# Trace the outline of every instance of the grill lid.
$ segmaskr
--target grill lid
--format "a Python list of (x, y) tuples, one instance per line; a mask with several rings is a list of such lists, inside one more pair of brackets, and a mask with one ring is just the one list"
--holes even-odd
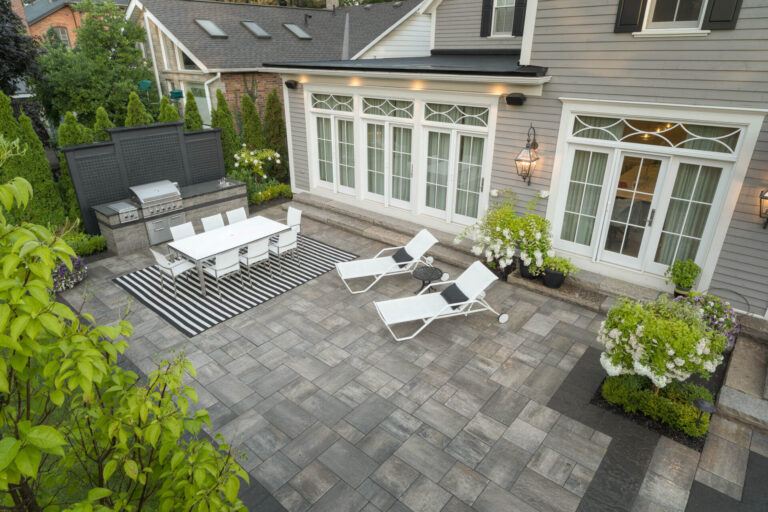
[(174, 183), (168, 180), (160, 181), (129, 187), (133, 194), (140, 203), (156, 202), (163, 199), (172, 200), (180, 198), (180, 191)]

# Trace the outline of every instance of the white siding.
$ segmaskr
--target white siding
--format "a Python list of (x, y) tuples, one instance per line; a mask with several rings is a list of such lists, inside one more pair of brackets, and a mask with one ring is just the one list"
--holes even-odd
[(358, 58), (363, 59), (413, 57), (430, 56), (431, 16), (426, 14), (422, 15), (415, 13)]
[(292, 142), (292, 164), (294, 175), (294, 181), (291, 185), (294, 189), (309, 191), (309, 176), (307, 150), (307, 135), (305, 115), (304, 97), (302, 89), (288, 89), (288, 95), (286, 99), (289, 103), (290, 120), (289, 119)]
[(444, 0), (436, 10), (435, 49), (520, 49), (520, 37), (513, 38), (507, 37), (496, 38), (480, 37), (483, 0)]

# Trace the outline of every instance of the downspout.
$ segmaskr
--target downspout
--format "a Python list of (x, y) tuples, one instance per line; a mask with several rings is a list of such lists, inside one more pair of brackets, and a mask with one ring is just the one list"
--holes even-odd
[(341, 59), (344, 60), (349, 60), (349, 13), (346, 13), (345, 18), (345, 24), (343, 40), (342, 52)]
[(206, 99), (208, 103), (209, 109), (212, 113), (213, 106), (212, 108), (212, 99), (209, 88), (209, 85), (215, 81), (221, 78), (221, 72), (218, 72), (214, 77), (204, 82), (204, 90), (206, 95)]
[(149, 46), (153, 64), (154, 74), (155, 75), (158, 94), (158, 99), (162, 98), (162, 91), (157, 62), (152, 39), (149, 27), (149, 21), (145, 14), (146, 10), (142, 15), (144, 22), (145, 28), (147, 35)]

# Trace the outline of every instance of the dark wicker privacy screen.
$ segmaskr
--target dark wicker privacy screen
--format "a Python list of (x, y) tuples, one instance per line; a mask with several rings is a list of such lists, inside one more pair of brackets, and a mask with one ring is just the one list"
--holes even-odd
[(181, 122), (126, 128), (116, 128), (109, 131), (112, 141), (106, 142), (63, 147), (87, 233), (100, 233), (92, 206), (126, 199), (129, 195), (129, 187), (146, 183), (167, 179), (185, 186), (220, 179), (225, 173), (219, 129), (207, 130), (185, 133)]

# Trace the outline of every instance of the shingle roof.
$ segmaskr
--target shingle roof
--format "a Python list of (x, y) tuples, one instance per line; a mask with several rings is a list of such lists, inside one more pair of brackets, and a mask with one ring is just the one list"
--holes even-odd
[[(79, 3), (79, 0), (37, 0), (34, 2), (24, 7), (25, 15), (28, 24), (31, 25), (41, 20), (65, 6)], [(129, 4), (129, 0), (115, 0), (115, 3), (122, 6), (126, 6)], [(103, 0), (94, 0), (98, 2)]]
[[(354, 55), (419, 4), (421, 0), (407, 0), (361, 6), (339, 7), (335, 12), (325, 9), (298, 8), (197, 0), (142, 0), (143, 5), (209, 69), (249, 69), (259, 67), (265, 62), (286, 61), (295, 62), (319, 60), (333, 60), (342, 58), (345, 23), (349, 13), (349, 56)], [(226, 39), (211, 39), (194, 19), (209, 19), (229, 35)], [(254, 21), (271, 35), (269, 39), (258, 39), (242, 25), (240, 21)], [(282, 25), (293, 22), (311, 35), (312, 40), (300, 40)], [(311, 16), (305, 25), (305, 15)]]

